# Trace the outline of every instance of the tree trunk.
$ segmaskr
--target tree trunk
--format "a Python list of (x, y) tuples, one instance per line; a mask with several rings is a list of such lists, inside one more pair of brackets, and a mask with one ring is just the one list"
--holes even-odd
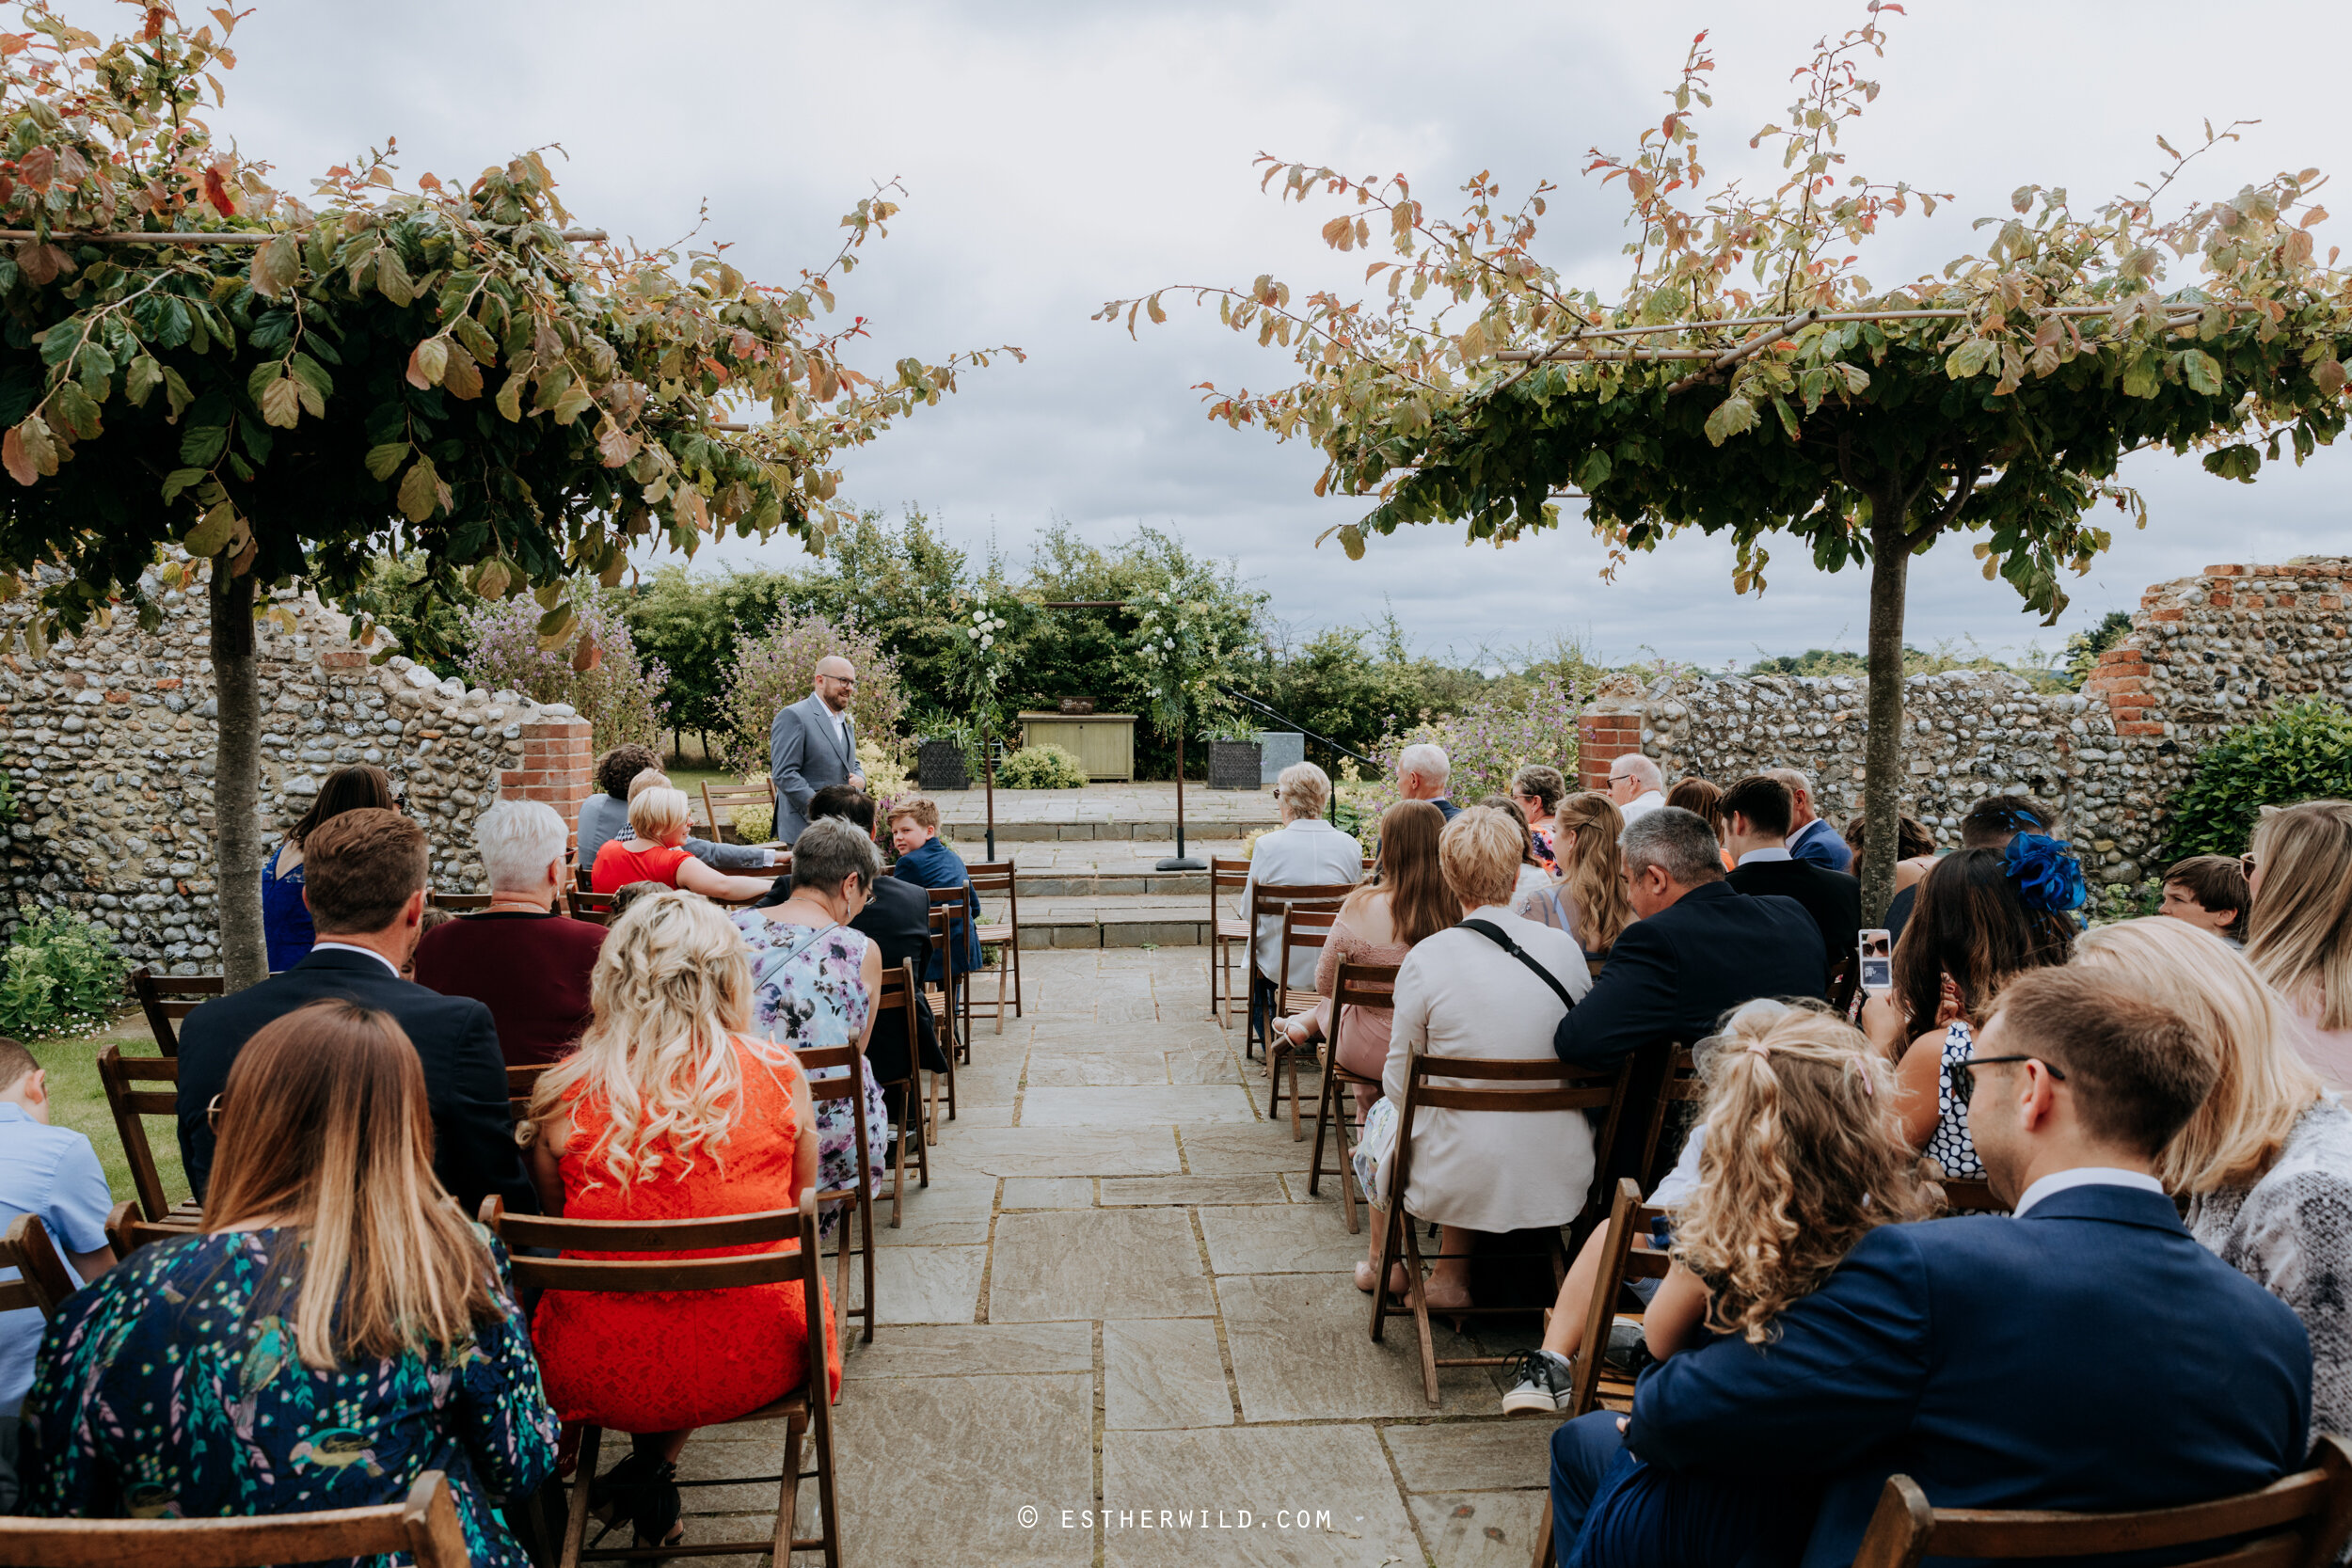
[(215, 683), (217, 734), (214, 778), (215, 902), (226, 989), (232, 991), (264, 979), (268, 973), (260, 886), (263, 860), (257, 815), (260, 709), (254, 622), (255, 580), (251, 575), (232, 575), (226, 553), (213, 559), (209, 579), (210, 653)]
[(1862, 911), (1866, 927), (1881, 924), (1891, 897), (1899, 851), (1899, 794), (1903, 784), (1903, 638), (1909, 550), (1897, 486), (1872, 497), (1872, 548), (1867, 640), (1864, 812), (1867, 828), (1860, 873)]

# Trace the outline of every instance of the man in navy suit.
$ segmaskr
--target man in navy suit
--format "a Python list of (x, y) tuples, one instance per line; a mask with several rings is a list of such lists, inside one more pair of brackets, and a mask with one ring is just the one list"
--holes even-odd
[(1787, 784), (1793, 798), (1792, 822), (1788, 836), (1788, 847), (1794, 858), (1837, 872), (1851, 873), (1853, 853), (1835, 826), (1817, 815), (1811, 782), (1806, 774), (1795, 768), (1768, 769), (1767, 775)]
[(400, 976), (419, 939), (428, 867), (426, 836), (416, 823), (394, 811), (362, 808), (321, 823), (306, 839), (305, 895), (319, 938), (311, 953), (294, 967), (244, 990), (207, 1001), (181, 1023), (177, 1115), (183, 1164), (196, 1197), (204, 1197), (215, 1150), (208, 1111), (246, 1042), (262, 1026), (314, 1001), (341, 997), (390, 1014), (406, 1034), (422, 1065), (434, 1133), (434, 1172), (471, 1216), (486, 1194), (498, 1193), (510, 1210), (535, 1214), (540, 1206), (515, 1143), (505, 1069), (489, 1009), (476, 999), (443, 996)]
[(1783, 895), (1747, 896), (1727, 885), (1715, 835), (1703, 817), (1680, 808), (1661, 807), (1626, 827), (1620, 840), (1629, 895), (1638, 919), (1622, 930), (1590, 992), (1562, 1020), (1555, 1032), (1555, 1053), (1569, 1066), (1607, 1069), (1644, 1046), (1669, 1039), (1690, 1044), (1713, 1033), (1725, 1012), (1757, 997), (1823, 997), (1828, 968), (1826, 950), (1815, 921), (1803, 905)]
[(1724, 846), (1737, 861), (1725, 880), (1743, 895), (1787, 896), (1804, 906), (1823, 938), (1830, 973), (1830, 991), (1838, 992), (1840, 975), (1855, 961), (1860, 920), (1859, 884), (1855, 877), (1793, 856), (1788, 842), (1793, 820), (1793, 796), (1784, 782), (1771, 775), (1757, 774), (1737, 781), (1724, 791), (1722, 804), (1725, 820)]
[(2307, 1452), (2312, 1365), (2308, 1336), (2293, 1310), (2193, 1241), (2152, 1172), (2154, 1158), (2209, 1092), (2218, 1073), (2209, 1046), (2179, 1018), (2100, 974), (2059, 968), (2036, 971), (2005, 988), (1953, 1085), (1994, 1195), (2014, 1207), (2014, 1217), (1981, 1215), (1883, 1227), (1865, 1236), (1820, 1287), (1782, 1313), (1766, 1346), (1731, 1337), (1675, 1355), (1643, 1374), (1629, 1422), (1601, 1411), (1553, 1433), (1552, 1498), (1563, 1563), (1619, 1441), (1692, 1493), (1681, 1505), (1695, 1513), (1710, 1476), (1779, 1478), (1821, 1491), (1804, 1568), (1851, 1564), (1888, 1477), (1908, 1474), (1937, 1508), (2111, 1512), (2185, 1504), (2258, 1489), (2300, 1466)]

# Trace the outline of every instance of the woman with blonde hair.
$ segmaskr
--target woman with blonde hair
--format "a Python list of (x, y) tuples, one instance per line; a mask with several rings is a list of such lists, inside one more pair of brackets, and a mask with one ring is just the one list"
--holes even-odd
[(199, 1236), (142, 1247), (65, 1303), (45, 1335), (24, 1416), (24, 1513), (49, 1517), (279, 1515), (398, 1502), (428, 1469), (448, 1476), (471, 1562), (524, 1568), (529, 1560), (500, 1522), (494, 1500), (530, 1495), (554, 1468), (557, 1431), (499, 1246), (471, 1225), (434, 1177), (427, 1088), (414, 1046), (392, 1017), (348, 1001), (323, 1001), (285, 1015), (258, 1031), (241, 1051), (214, 1106), (219, 1138)]
[(2298, 1051), (2330, 1090), (2352, 1091), (2352, 800), (2319, 800), (2265, 812), (2255, 829), (2249, 854), (2242, 858), (2251, 896), (2246, 956), (2295, 1010)]
[[(1723, 1336), (1768, 1345), (1780, 1314), (1822, 1285), (1858, 1242), (1878, 1227), (1926, 1218), (1940, 1200), (1891, 1113), (1896, 1088), (1892, 1068), (1861, 1033), (1824, 1010), (1766, 1000), (1738, 1008), (1697, 1054), (1708, 1091), (1702, 1121), (1654, 1201), (1673, 1210), (1673, 1264), (1643, 1319), (1647, 1353), (1661, 1360)], [(1691, 1475), (1654, 1468), (1623, 1448), (1617, 1415), (1603, 1410), (1563, 1426), (1553, 1434), (1555, 1518), (1574, 1529), (1577, 1515), (1561, 1508), (1563, 1466), (1576, 1461), (1588, 1472), (1608, 1456), (1566, 1562), (1638, 1564), (1661, 1560), (1660, 1543), (1674, 1542), (1674, 1560), (1733, 1563), (1797, 1560), (1813, 1524), (1816, 1490), (1780, 1476)], [(1583, 1298), (1554, 1311), (1553, 1336), (1565, 1315), (1581, 1321), (1593, 1287), (1588, 1268)]]
[[(1461, 912), (1459, 902), (1448, 890), (1439, 866), (1438, 845), (1446, 821), (1427, 801), (1402, 801), (1389, 808), (1379, 819), (1377, 862), (1374, 880), (1358, 888), (1343, 904), (1316, 960), (1315, 989), (1325, 1001), (1279, 1025), (1296, 1046), (1327, 1037), (1340, 963), (1400, 965), (1416, 944), (1454, 924)], [(1352, 1073), (1377, 1080), (1386, 1065), (1394, 1015), (1391, 1009), (1357, 1006), (1344, 1015), (1336, 1050), (1339, 1064)], [(1375, 1085), (1353, 1085), (1359, 1117), (1379, 1096)]]
[(628, 836), (608, 840), (596, 852), (591, 869), (592, 888), (608, 895), (629, 883), (645, 879), (726, 902), (744, 902), (767, 895), (773, 879), (734, 876), (714, 870), (684, 847), (691, 825), (691, 806), (685, 792), (663, 784), (635, 790), (628, 805)]
[(2139, 994), (2179, 1014), (2213, 1048), (2220, 1072), (2203, 1103), (2158, 1158), (2156, 1173), (2169, 1192), (2190, 1198), (2187, 1224), (2196, 1240), (2284, 1301), (2305, 1323), (2313, 1355), (2311, 1432), (2352, 1432), (2352, 1307), (2343, 1285), (2352, 1278), (2352, 1112), (2328, 1093), (2296, 1051), (2298, 1019), (2243, 956), (2212, 932), (2161, 915), (2098, 927), (2079, 939), (2076, 964), (2112, 972)]
[(1589, 960), (1604, 959), (1623, 928), (1635, 919), (1626, 890), (1619, 839), (1626, 823), (1620, 811), (1605, 793), (1590, 791), (1572, 796), (1559, 806), (1553, 816), (1553, 847), (1559, 876), (1549, 887), (1529, 893), (1515, 903), (1513, 912), (1567, 933)]
[[(752, 979), (742, 941), (726, 914), (702, 899), (673, 889), (640, 900), (609, 929), (592, 981), (594, 1018), (577, 1051), (542, 1076), (532, 1097), (531, 1165), (548, 1212), (582, 1220), (674, 1221), (793, 1209), (818, 1174), (810, 1089), (790, 1052), (752, 1036)], [(681, 1538), (675, 1461), (692, 1431), (769, 1404), (804, 1381), (809, 1324), (800, 1286), (779, 1285), (633, 1296), (550, 1291), (540, 1302), (533, 1324), (549, 1400), (564, 1418), (633, 1434), (632, 1451), (595, 1483), (596, 1505), (629, 1517), (642, 1547), (673, 1544)], [(827, 1360), (837, 1391), (839, 1345), (828, 1342)]]

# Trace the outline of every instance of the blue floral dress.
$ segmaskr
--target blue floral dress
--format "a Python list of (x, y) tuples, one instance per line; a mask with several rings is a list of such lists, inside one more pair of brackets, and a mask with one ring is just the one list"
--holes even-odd
[[(826, 1049), (857, 1044), (865, 1036), (873, 1002), (863, 982), (862, 968), (869, 938), (840, 925), (816, 928), (775, 922), (753, 910), (733, 916), (752, 953), (755, 1023), (778, 1042), (794, 1049)], [(857, 1173), (856, 1124), (848, 1100), (834, 1099), (817, 1102), (820, 1186), (827, 1191), (854, 1190)], [(864, 1095), (872, 1194), (880, 1195), (890, 1123), (879, 1083), (868, 1073)], [(829, 1236), (843, 1209), (829, 1205), (824, 1212), (824, 1232)], [(839, 1077), (845, 1069), (809, 1073), (812, 1082)]]
[(533, 1492), (554, 1467), (557, 1429), (519, 1312), (510, 1297), (505, 1253), (494, 1243), (501, 1317), (430, 1359), (411, 1354), (315, 1372), (298, 1359), (290, 1320), (301, 1275), (285, 1256), (300, 1246), (294, 1231), (266, 1229), (150, 1244), (69, 1299), (45, 1333), (24, 1413), (23, 1512), (33, 1516), (192, 1518), (294, 1513), (397, 1502), (427, 1469), (448, 1476), (472, 1562), (527, 1568), (529, 1560), (494, 1513), (495, 1498)]

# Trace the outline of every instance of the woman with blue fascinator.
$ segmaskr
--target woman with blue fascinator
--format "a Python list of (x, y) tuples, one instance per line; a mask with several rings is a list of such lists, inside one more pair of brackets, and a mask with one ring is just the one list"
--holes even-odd
[(1971, 1055), (1975, 1028), (2008, 981), (2032, 969), (2067, 963), (2080, 924), (2074, 912), (2087, 899), (2082, 869), (2066, 843), (2039, 833), (2020, 833), (2006, 847), (1959, 850), (1941, 859), (1920, 885), (1914, 911), (1893, 953), (1894, 1003), (1904, 1015), (1906, 1047), (1898, 1065), (1904, 1129), (1915, 1146), (1937, 1160), (1948, 1177), (1975, 1179), (1984, 1174), (1966, 1129), (1964, 1110), (1952, 1092), (1951, 1067)]

